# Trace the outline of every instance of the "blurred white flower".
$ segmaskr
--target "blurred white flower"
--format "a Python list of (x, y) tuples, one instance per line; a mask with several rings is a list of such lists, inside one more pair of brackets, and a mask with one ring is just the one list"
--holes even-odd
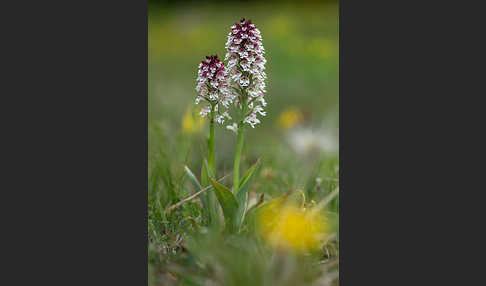
[(335, 153), (338, 151), (338, 141), (337, 137), (333, 133), (328, 130), (322, 129), (300, 128), (295, 130), (289, 131), (286, 136), (287, 141), (294, 151), (300, 154), (304, 154), (312, 152), (316, 152)]

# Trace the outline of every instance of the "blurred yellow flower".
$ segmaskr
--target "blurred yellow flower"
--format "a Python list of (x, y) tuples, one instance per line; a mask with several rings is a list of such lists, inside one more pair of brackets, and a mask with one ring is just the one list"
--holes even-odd
[(302, 112), (297, 108), (296, 107), (292, 107), (284, 110), (279, 116), (278, 123), (280, 128), (283, 129), (289, 129), (302, 122), (303, 118)]
[(322, 246), (325, 239), (330, 233), (330, 227), (322, 212), (316, 211), (312, 209), (302, 209), (288, 204), (284, 204), (277, 202), (273, 202), (262, 209), (258, 216), (258, 222), (260, 235), (271, 245), (277, 248), (282, 248), (295, 251), (302, 252), (310, 251), (318, 249)]
[(189, 134), (199, 132), (202, 130), (204, 122), (204, 118), (200, 116), (198, 116), (197, 111), (198, 110), (193, 110), (190, 106), (183, 117), (182, 122), (182, 128), (184, 133)]

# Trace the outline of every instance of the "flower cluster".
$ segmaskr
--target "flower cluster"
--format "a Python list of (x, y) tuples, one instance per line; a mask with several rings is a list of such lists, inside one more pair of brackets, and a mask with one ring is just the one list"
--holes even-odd
[[(262, 108), (267, 105), (264, 98), (266, 73), (264, 71), (266, 61), (264, 57), (264, 48), (261, 42), (261, 37), (260, 32), (251, 21), (243, 18), (240, 23), (236, 23), (231, 27), (232, 29), (228, 36), (226, 47), (227, 52), (225, 60), (227, 60), (227, 73), (232, 82), (230, 93), (233, 94), (232, 98), (237, 98), (236, 103), (240, 109), (246, 110), (245, 117), (242, 123), (248, 123), (252, 128), (261, 121), (257, 117), (257, 113), (264, 117), (266, 114)], [(232, 129), (236, 126), (228, 126), (228, 129)], [(246, 105), (244, 109), (242, 105)]]
[[(209, 104), (202, 107), (200, 114), (201, 116), (206, 117), (212, 110), (216, 113), (215, 120), (219, 123), (224, 123), (225, 118), (231, 119), (227, 111), (220, 110), (228, 108), (233, 101), (234, 95), (229, 92), (229, 79), (223, 62), (215, 55), (211, 56), (206, 56), (206, 60), (202, 61), (199, 66), (196, 90), (198, 93), (195, 102), (197, 105), (202, 100), (204, 100)], [(220, 107), (221, 104), (223, 108)]]

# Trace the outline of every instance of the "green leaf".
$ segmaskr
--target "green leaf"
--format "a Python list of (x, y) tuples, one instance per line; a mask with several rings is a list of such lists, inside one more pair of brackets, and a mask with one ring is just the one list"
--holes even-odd
[(235, 216), (238, 209), (238, 202), (233, 194), (228, 188), (214, 180), (213, 178), (210, 178), (211, 184), (213, 185), (213, 189), (220, 204), (222, 208), (225, 219), (227, 230), (228, 228), (231, 232), (235, 230), (234, 229), (235, 224), (234, 223)]
[(246, 212), (248, 196), (248, 192), (249, 182), (253, 175), (257, 169), (261, 161), (261, 156), (248, 170), (242, 178), (239, 185), (238, 192), (236, 195), (236, 197), (239, 207), (237, 211), (236, 219), (235, 223), (238, 230), (244, 221), (244, 217)]
[(259, 165), (261, 161), (261, 156), (248, 170), (245, 174), (240, 181), (239, 188), (239, 193), (241, 191), (243, 187), (247, 185), (253, 174)]

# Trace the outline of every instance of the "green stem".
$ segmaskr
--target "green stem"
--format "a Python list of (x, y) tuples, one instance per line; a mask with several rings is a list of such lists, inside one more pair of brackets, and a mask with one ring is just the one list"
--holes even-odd
[(209, 150), (208, 164), (210, 171), (210, 172), (213, 176), (215, 175), (214, 170), (214, 107), (213, 105), (211, 109), (210, 122), (210, 131), (208, 141), (208, 152)]
[(237, 144), (235, 154), (233, 172), (233, 193), (236, 195), (239, 189), (239, 171), (240, 159), (243, 147), (244, 137), (244, 123), (243, 121), (245, 117), (247, 106), (247, 95), (245, 90), (241, 90), (241, 98), (242, 104), (241, 119), (238, 124), (237, 139)]
[[(210, 121), (210, 129), (208, 141), (208, 164), (209, 172), (213, 177), (215, 176), (214, 167), (214, 123), (215, 109), (214, 105), (211, 106)], [(219, 226), (219, 217), (217, 209), (217, 205), (216, 198), (214, 192), (210, 192), (206, 194), (208, 199), (209, 209), (209, 224), (216, 227)]]
[(241, 153), (243, 148), (244, 136), (244, 124), (241, 122), (238, 127), (237, 144), (235, 154), (233, 173), (233, 193), (236, 195), (238, 191), (239, 185), (239, 169)]

